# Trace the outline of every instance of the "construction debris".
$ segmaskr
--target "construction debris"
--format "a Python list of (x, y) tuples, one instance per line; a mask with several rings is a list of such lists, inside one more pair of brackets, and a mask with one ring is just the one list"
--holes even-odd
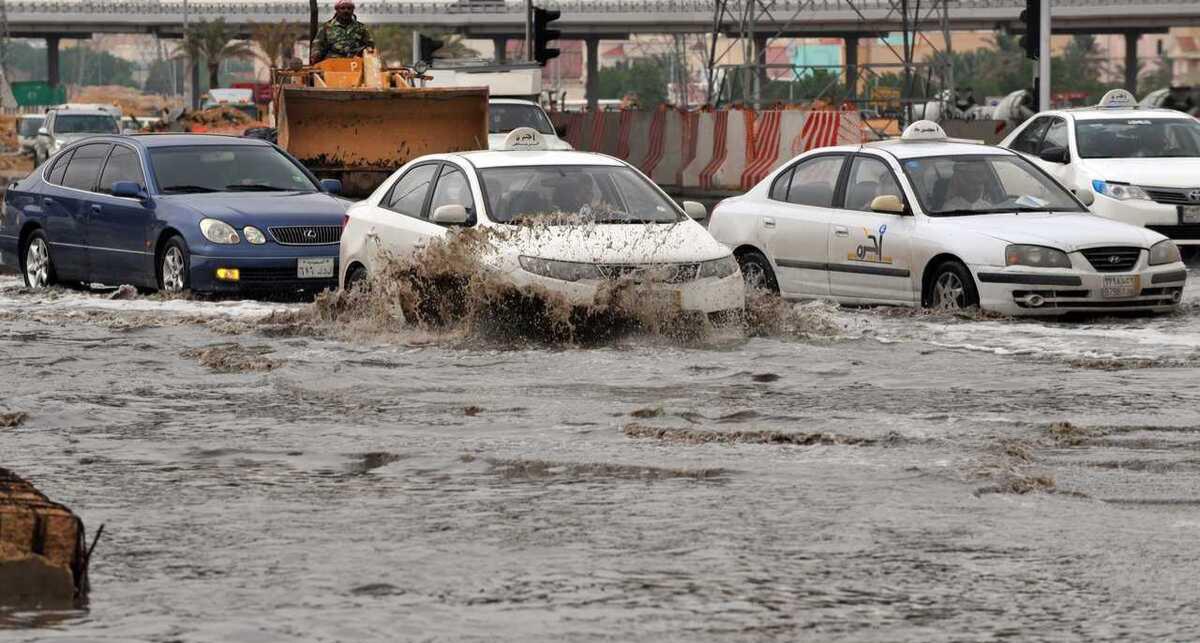
[(76, 606), (86, 599), (88, 589), (87, 572), (89, 553), (84, 542), (85, 534), (82, 521), (63, 505), (51, 501), (31, 484), (5, 468), (0, 467), (0, 606), (58, 609)]

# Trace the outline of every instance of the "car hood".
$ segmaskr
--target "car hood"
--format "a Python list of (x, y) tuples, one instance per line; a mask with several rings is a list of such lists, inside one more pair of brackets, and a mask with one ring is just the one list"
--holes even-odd
[[(573, 150), (570, 144), (554, 135), (550, 134), (543, 134), (542, 136), (546, 143), (547, 149), (553, 151), (569, 151)], [(508, 133), (490, 133), (488, 136), (488, 150), (502, 150)]]
[(166, 195), (155, 197), (162, 203), (188, 208), (200, 216), (219, 219), (235, 227), (246, 225), (266, 226), (281, 225), (341, 225), (348, 204), (327, 193), (274, 192), (270, 193), (225, 193)]
[(510, 252), (552, 260), (588, 263), (621, 264), (672, 263), (712, 260), (730, 255), (729, 249), (715, 240), (703, 227), (690, 219), (670, 224), (611, 224), (499, 226), (499, 232), (505, 240), (503, 247)]
[(1194, 188), (1200, 186), (1200, 158), (1124, 158), (1122, 159), (1082, 159), (1082, 163), (1090, 178), (1109, 181), (1156, 187)]
[(996, 214), (933, 219), (939, 225), (951, 226), (955, 231), (969, 231), (1009, 243), (1032, 244), (1056, 248), (1069, 252), (1089, 247), (1106, 246), (1134, 246), (1148, 248), (1166, 237), (1147, 229), (1089, 214), (1062, 213), (1024, 213), (1020, 214)]

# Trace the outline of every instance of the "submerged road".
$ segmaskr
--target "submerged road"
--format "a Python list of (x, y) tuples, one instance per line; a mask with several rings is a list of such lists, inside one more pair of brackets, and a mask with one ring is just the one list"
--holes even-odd
[(640, 334), (596, 346), (519, 347), (402, 331), (386, 336), (316, 335), (259, 320), (269, 312), (301, 305), (156, 299), (109, 301), (106, 293), (30, 294), (7, 276), (0, 279), (0, 410), (29, 413), (21, 426), (0, 429), (0, 460), (105, 532), (93, 563), (90, 609), (59, 613), (0, 612), (0, 640), (176, 641), (563, 640), (792, 640), (1193, 639), (1199, 637), (1200, 431), (1200, 289), (1189, 286), (1182, 311), (1171, 316), (1053, 322), (959, 318), (888, 309), (848, 310), (810, 303), (790, 331), (749, 339), (725, 329), (685, 343)]

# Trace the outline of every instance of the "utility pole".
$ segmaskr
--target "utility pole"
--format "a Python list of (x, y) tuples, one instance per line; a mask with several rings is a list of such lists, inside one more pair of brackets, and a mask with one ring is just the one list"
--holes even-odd
[(533, 27), (533, 7), (532, 0), (525, 0), (525, 28), (524, 32), (525, 56), (526, 61), (530, 62), (534, 60)]
[(1038, 111), (1051, 109), (1050, 99), (1051, 93), (1051, 8), (1052, 0), (1042, 0), (1040, 4), (1040, 14), (1038, 18), (1040, 27), (1039, 36), (1038, 85)]
[[(193, 110), (199, 109), (199, 61), (192, 55), (196, 52), (189, 51), (188, 59), (189, 67), (189, 75), (191, 83), (189, 104)], [(183, 0), (183, 37), (185, 45), (190, 42), (189, 37), (190, 28), (189, 23), (189, 11), (188, 0)]]

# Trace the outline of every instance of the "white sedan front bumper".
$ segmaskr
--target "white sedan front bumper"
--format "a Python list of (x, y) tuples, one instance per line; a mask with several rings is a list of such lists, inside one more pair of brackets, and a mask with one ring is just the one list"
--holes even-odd
[[(740, 271), (722, 279), (713, 277), (680, 283), (630, 283), (630, 294), (641, 299), (654, 298), (647, 305), (661, 305), (685, 311), (712, 313), (742, 309), (745, 304), (744, 282)], [(515, 270), (507, 276), (517, 287), (531, 287), (540, 288), (563, 297), (573, 306), (588, 307), (604, 304), (611, 287), (609, 283), (597, 280), (566, 281), (538, 275), (524, 270)]]
[(1180, 301), (1187, 274), (1182, 262), (1151, 267), (1140, 262), (1132, 271), (1107, 273), (1078, 269), (1043, 269), (1018, 266), (1004, 267), (977, 265), (970, 266), (978, 288), (981, 307), (986, 310), (1013, 315), (1059, 315), (1071, 312), (1101, 312), (1134, 311), (1166, 312), (1175, 309)]

